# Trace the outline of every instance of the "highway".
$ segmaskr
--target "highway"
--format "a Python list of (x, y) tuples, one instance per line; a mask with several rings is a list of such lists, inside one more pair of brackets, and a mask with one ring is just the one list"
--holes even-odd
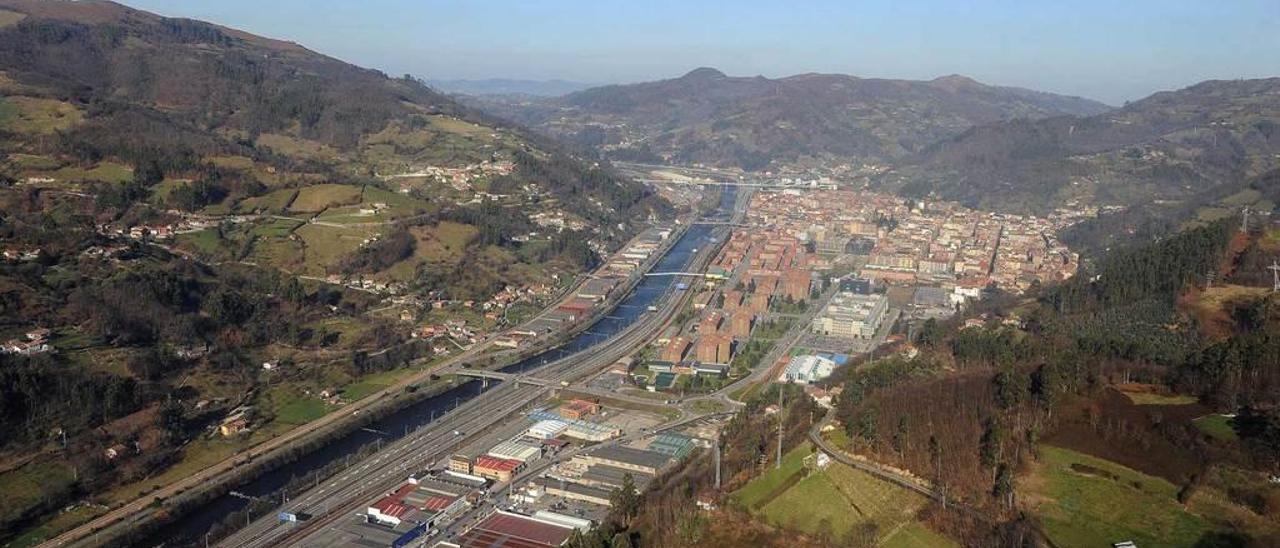
[[(511, 349), (485, 354), (501, 333), (495, 333), (448, 359), (437, 368), (408, 376), (392, 385), (362, 399), (344, 406), (341, 412), (334, 412), (235, 454), (194, 474), (164, 486), (112, 509), (108, 512), (44, 542), (40, 546), (99, 546), (99, 535), (109, 528), (131, 527), (148, 518), (153, 505), (203, 487), (225, 481), (236, 473), (239, 466), (247, 462), (268, 456), (283, 448), (301, 442), (316, 433), (338, 425), (352, 416), (396, 398), (404, 397), (406, 387), (424, 382), (441, 370), (481, 358), (493, 360), (519, 352)], [(670, 247), (650, 258), (644, 269), (652, 268)], [(574, 294), (572, 289), (565, 292), (562, 297)], [(636, 281), (643, 276), (635, 275)], [(381, 354), (385, 349), (370, 356)]]
[[(325, 530), (334, 520), (360, 512), (379, 493), (390, 491), (403, 482), (409, 472), (420, 469), (448, 455), (465, 441), (466, 436), (453, 436), (455, 430), (465, 433), (475, 432), (497, 423), (548, 393), (548, 388), (512, 387), (520, 383), (512, 382), (469, 400), (465, 412), (447, 414), (411, 436), (370, 457), (355, 470), (310, 491), (286, 506), (290, 509), (306, 512), (315, 516), (311, 521), (300, 525), (280, 524), (274, 514), (260, 518), (248, 527), (220, 542), (218, 546), (253, 547), (304, 543), (313, 535), (326, 535)], [(538, 368), (538, 378), (550, 380), (555, 387), (561, 382), (569, 382), (614, 363), (654, 336), (683, 305), (688, 292), (663, 295), (659, 310), (645, 315), (606, 343)], [(524, 396), (514, 399), (499, 399), (499, 392), (513, 390)], [(701, 254), (694, 262), (705, 262)]]
[(379, 493), (393, 489), (403, 482), (408, 475), (448, 455), (454, 448), (468, 437), (491, 426), (548, 394), (548, 389), (507, 383), (471, 400), (437, 420), (394, 442), (352, 467), (314, 487), (301, 496), (287, 502), (285, 506), (289, 511), (306, 513), (314, 516), (311, 520), (297, 525), (278, 522), (275, 512), (255, 521), (247, 527), (220, 542), (219, 546), (266, 547), (303, 528), (318, 530), (321, 525), (362, 510), (365, 503)]
[[(266, 546), (304, 542), (308, 536), (320, 534), (334, 520), (361, 511), (367, 502), (382, 492), (391, 490), (404, 480), (409, 470), (417, 470), (449, 454), (464, 442), (468, 434), (495, 424), (547, 394), (550, 389), (510, 382), (474, 398), (457, 411), (448, 414), (408, 437), (397, 441), (358, 464), (357, 468), (310, 490), (287, 505), (288, 509), (306, 512), (316, 517), (306, 522), (295, 524), (280, 524), (273, 513), (257, 520), (244, 529), (219, 542), (219, 546)], [(570, 383), (614, 363), (654, 337), (684, 305), (692, 293), (671, 288), (659, 298), (658, 311), (649, 312), (602, 344), (537, 368), (537, 378), (553, 386)], [(700, 249), (690, 262), (690, 270), (703, 270), (718, 250), (718, 245)], [(734, 218), (744, 213), (746, 200), (741, 195), (734, 209)], [(728, 229), (717, 228), (716, 241), (723, 243)], [(465, 435), (453, 435), (456, 430)]]

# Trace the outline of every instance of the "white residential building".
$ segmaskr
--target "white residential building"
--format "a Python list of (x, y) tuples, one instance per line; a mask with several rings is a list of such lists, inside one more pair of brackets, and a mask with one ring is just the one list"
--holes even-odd
[(888, 311), (888, 301), (884, 295), (863, 295), (850, 292), (841, 292), (834, 296), (820, 315), (812, 320), (811, 331), (816, 334), (850, 338), (870, 339), (874, 337)]

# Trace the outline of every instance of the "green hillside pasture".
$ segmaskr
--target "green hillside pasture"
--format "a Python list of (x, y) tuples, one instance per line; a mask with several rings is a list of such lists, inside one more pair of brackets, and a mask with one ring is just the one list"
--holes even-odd
[(794, 481), (793, 476), (803, 473), (804, 464), (803, 459), (813, 452), (810, 442), (806, 442), (785, 454), (781, 468), (770, 467), (767, 471), (756, 478), (731, 495), (733, 499), (749, 510), (753, 510), (770, 502), (789, 482)]
[(317, 397), (307, 395), (295, 388), (289, 387), (281, 387), (272, 391), (270, 397), (276, 422), (293, 425), (301, 425), (324, 416), (335, 408)]
[(305, 212), (312, 213), (319, 212), (327, 208), (358, 203), (361, 198), (361, 189), (357, 186), (333, 184), (319, 184), (306, 187), (300, 190), (288, 210), (295, 212)]
[(872, 523), (882, 535), (896, 531), (906, 524), (914, 522), (916, 513), (926, 504), (925, 497), (882, 481), (846, 465), (832, 462), (825, 470), (813, 473), (763, 507), (761, 513), (770, 523), (804, 532), (812, 535), (829, 534), (836, 538), (843, 538), (856, 528)]
[(70, 127), (83, 119), (83, 113), (72, 104), (52, 99), (18, 96), (0, 98), (0, 128), (19, 134), (47, 135)]
[(72, 166), (64, 167), (51, 172), (46, 176), (66, 182), (79, 182), (96, 181), (122, 183), (131, 180), (133, 176), (132, 169), (124, 165), (111, 162), (102, 162), (91, 168), (83, 168)]
[(228, 243), (220, 239), (217, 228), (211, 228), (175, 236), (178, 247), (194, 251), (206, 257), (222, 259), (228, 257), (231, 251), (228, 247)]
[(413, 256), (397, 263), (386, 269), (383, 274), (392, 280), (407, 281), (415, 277), (419, 264), (452, 265), (460, 261), (468, 243), (479, 233), (470, 225), (446, 221), (432, 226), (412, 227), (409, 232), (416, 240)]
[(903, 524), (883, 539), (880, 544), (881, 548), (947, 548), (960, 546), (957, 542), (941, 534), (931, 530), (919, 522), (914, 521)]
[(420, 214), (438, 211), (438, 207), (429, 202), (376, 187), (366, 186), (360, 203), (338, 207), (331, 207), (320, 216), (318, 220), (340, 224), (361, 223), (386, 223)]
[(0, 474), (0, 510), (0, 521), (9, 521), (17, 519), (26, 511), (41, 504), (44, 500), (71, 489), (74, 483), (72, 470), (51, 459), (37, 459), (14, 470)]
[(46, 156), (18, 153), (9, 154), (9, 158), (19, 169), (27, 169), (43, 171), (51, 171), (60, 168), (64, 163), (54, 158)]
[(1211, 528), (1205, 520), (1184, 510), (1176, 499), (1177, 487), (1163, 479), (1147, 475), (1109, 461), (1053, 446), (1043, 446), (1040, 467), (1026, 485), (1037, 502), (1034, 509), (1041, 519), (1050, 538), (1059, 545), (1065, 547), (1108, 546), (1116, 542), (1131, 540), (1139, 546), (1193, 546)]
[(251, 260), (261, 264), (269, 264), (287, 270), (293, 270), (298, 268), (303, 264), (305, 257), (305, 248), (302, 242), (291, 236), (296, 229), (302, 226), (302, 222), (285, 219), (273, 219), (255, 226), (251, 231), (255, 237), (251, 254)]
[(297, 189), (280, 189), (260, 196), (256, 196), (243, 199), (236, 205), (235, 210), (240, 213), (265, 212), (284, 214), (299, 193)]
[(257, 139), (257, 144), (285, 156), (318, 160), (327, 162), (338, 161), (342, 159), (341, 153), (335, 149), (323, 143), (279, 134), (262, 134)]
[(1237, 441), (1238, 437), (1231, 423), (1231, 419), (1225, 415), (1217, 414), (1213, 414), (1194, 419), (1193, 423), (1199, 430), (1212, 437), (1225, 441)]
[(312, 224), (305, 224), (294, 232), (305, 243), (305, 256), (303, 268), (306, 274), (321, 276), (326, 274), (328, 268), (335, 265), (344, 257), (360, 248), (363, 241), (378, 231), (356, 227), (344, 228)]

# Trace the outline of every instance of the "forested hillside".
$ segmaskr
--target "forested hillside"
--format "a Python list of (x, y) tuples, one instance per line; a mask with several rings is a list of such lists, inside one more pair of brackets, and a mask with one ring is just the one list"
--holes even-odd
[(1066, 114), (1095, 114), (1107, 110), (1107, 106), (1088, 100), (1020, 89), (985, 85), (958, 75), (927, 81), (868, 79), (836, 74), (805, 74), (776, 79), (761, 77), (730, 77), (713, 68), (699, 68), (675, 79), (594, 88), (551, 99), (481, 100), (482, 107), (573, 142), (598, 148), (613, 158), (686, 164), (698, 163), (756, 171), (798, 162), (884, 163), (912, 154), (943, 138), (954, 136), (976, 125), (1021, 118), (1038, 118)]
[(930, 193), (988, 207), (1032, 209), (1072, 202), (1129, 205), (1186, 200), (1219, 187), (1237, 185), (1279, 166), (1276, 153), (1280, 150), (1280, 78), (1205, 82), (1181, 90), (1158, 93), (1110, 112), (1089, 116), (1068, 116), (982, 125), (932, 144), (885, 179), (905, 183), (908, 192)]
[[(475, 331), (496, 329), (540, 307), (559, 288), (648, 221), (671, 214), (671, 208), (642, 185), (618, 176), (606, 164), (584, 163), (552, 142), (459, 105), (410, 77), (392, 78), (289, 44), (198, 21), (166, 18), (107, 2), (2, 1), (0, 5), (0, 379), (0, 541), (29, 543), (328, 413), (390, 385), (427, 359), (439, 359), (452, 350), (414, 336), (420, 326), (458, 321)], [(483, 312), (480, 305), (500, 293), (519, 310), (508, 317)], [(243, 429), (220, 435), (221, 422), (238, 413)]]
[[(851, 450), (910, 471), (967, 504), (1008, 520), (1028, 519), (1060, 542), (1080, 543), (1073, 529), (1092, 519), (1093, 543), (1121, 533), (1162, 545), (1188, 545), (1213, 539), (1231, 545), (1267, 546), (1278, 538), (1274, 519), (1280, 509), (1280, 489), (1268, 485), (1264, 478), (1280, 470), (1280, 345), (1280, 300), (1258, 281), (1265, 269), (1254, 256), (1279, 252), (1274, 224), (1243, 234), (1230, 219), (1174, 235), (1154, 244), (1111, 252), (1091, 270), (1060, 286), (1046, 289), (1038, 300), (998, 299), (973, 311), (985, 326), (930, 322), (919, 332), (918, 355), (895, 354), (848, 370), (835, 411)], [(1045, 495), (1067, 497), (1075, 473), (1134, 475), (1144, 493), (1132, 503), (1152, 504), (1086, 518), (1099, 502), (1073, 507), (1071, 500), (1044, 500)], [(1129, 512), (1155, 511), (1156, 507), (1171, 506), (1178, 529), (1164, 529)], [(959, 538), (973, 538), (973, 524), (956, 518), (937, 522)], [(1064, 471), (1061, 462), (1075, 462)]]

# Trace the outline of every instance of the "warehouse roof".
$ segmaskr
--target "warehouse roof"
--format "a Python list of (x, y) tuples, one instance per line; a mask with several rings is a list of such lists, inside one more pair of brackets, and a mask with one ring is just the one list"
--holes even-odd
[(496, 457), (517, 460), (523, 462), (527, 461), (537, 456), (541, 453), (540, 447), (515, 440), (509, 440), (498, 444), (489, 450), (488, 454)]
[(459, 545), (465, 548), (549, 548), (562, 545), (575, 530), (571, 527), (555, 524), (514, 513), (498, 511), (483, 520), (459, 538)]
[(628, 470), (602, 464), (596, 464), (588, 467), (581, 477), (584, 482), (608, 485), (615, 487), (621, 486), (626, 475), (631, 475), (637, 487), (642, 487), (652, 480), (654, 476), (646, 473)]
[(506, 471), (512, 471), (520, 467), (523, 463), (517, 460), (488, 456), (481, 456), (476, 459), (474, 466), (478, 468), (484, 468), (489, 470)]
[(651, 451), (622, 446), (613, 446), (609, 447), (603, 447), (594, 451), (590, 455), (599, 459), (658, 469), (664, 466), (671, 460), (667, 455)]

